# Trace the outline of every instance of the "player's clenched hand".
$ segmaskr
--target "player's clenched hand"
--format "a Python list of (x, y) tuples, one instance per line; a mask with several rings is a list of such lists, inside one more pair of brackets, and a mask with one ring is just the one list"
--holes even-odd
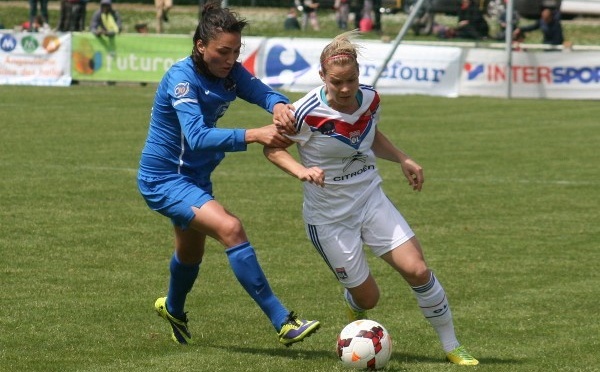
[(295, 134), (295, 122), (296, 122), (293, 110), (294, 110), (294, 106), (290, 104), (279, 103), (274, 106), (273, 111), (273, 121), (276, 127), (280, 133), (285, 134)]
[(287, 138), (280, 133), (279, 132), (274, 124), (273, 124), (262, 127), (250, 129), (246, 130), (245, 139), (247, 143), (254, 143), (256, 142), (269, 147), (280, 147), (285, 148), (292, 144), (292, 141)]
[(317, 167), (313, 167), (309, 168), (304, 168), (299, 171), (298, 176), (299, 180), (305, 182), (309, 182), (318, 186), (324, 187), (324, 181), (325, 177), (324, 172), (321, 168)]
[(415, 191), (421, 191), (424, 181), (424, 176), (422, 167), (410, 158), (405, 158), (401, 163), (402, 170), (410, 185)]

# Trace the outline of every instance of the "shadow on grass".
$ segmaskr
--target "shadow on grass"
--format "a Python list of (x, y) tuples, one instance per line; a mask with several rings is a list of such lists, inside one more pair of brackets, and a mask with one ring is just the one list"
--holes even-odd
[[(293, 346), (289, 348), (270, 348), (250, 347), (226, 345), (215, 345), (215, 347), (241, 353), (245, 353), (255, 355), (266, 355), (276, 357), (282, 357), (292, 359), (337, 359), (334, 350), (294, 350)], [(419, 364), (424, 363), (433, 364), (437, 363), (447, 365), (451, 364), (442, 357), (435, 357), (397, 352), (393, 352), (391, 359), (397, 363), (401, 363), (399, 367), (388, 365), (385, 371), (405, 371), (406, 364)], [(481, 365), (519, 365), (523, 363), (523, 360), (513, 359), (489, 358), (478, 358)]]

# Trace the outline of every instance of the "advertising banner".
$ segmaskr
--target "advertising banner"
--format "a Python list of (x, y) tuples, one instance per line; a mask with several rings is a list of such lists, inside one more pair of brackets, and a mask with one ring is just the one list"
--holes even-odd
[(8, 32), (4, 33), (0, 32), (0, 85), (24, 85), (67, 86), (71, 85), (71, 71), (70, 58), (71, 34), (53, 34), (18, 32)]
[(90, 81), (158, 82), (169, 68), (173, 64), (178, 60), (191, 54), (192, 46), (191, 36), (183, 35), (122, 34), (112, 37), (97, 37), (90, 33), (74, 33), (72, 44), (72, 75), (74, 80)]
[[(511, 81), (511, 89), (510, 96), (516, 98), (588, 99), (600, 99), (600, 52), (514, 52), (512, 56)], [(492, 97), (508, 97), (508, 81), (507, 58), (505, 52), (496, 50), (470, 49), (466, 54), (460, 79), (459, 95), (476, 95)]]
[[(400, 46), (394, 54), (377, 83), (377, 89), (382, 93), (405, 94), (423, 94), (457, 97), (461, 54), (461, 49), (454, 47)], [(322, 49), (332, 40), (326, 39), (296, 39), (272, 38), (266, 40), (251, 63), (246, 62), (244, 66), (268, 84), (276, 88), (293, 91), (305, 92), (323, 83), (318, 74), (320, 66), (319, 60)], [(361, 83), (372, 85), (383, 62), (384, 57), (391, 51), (392, 45), (376, 41), (361, 41), (361, 48), (359, 57), (360, 79)]]

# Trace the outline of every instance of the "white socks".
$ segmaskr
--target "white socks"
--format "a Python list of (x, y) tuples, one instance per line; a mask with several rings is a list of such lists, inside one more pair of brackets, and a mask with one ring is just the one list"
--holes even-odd
[(423, 314), (433, 327), (437, 333), (445, 352), (452, 351), (460, 345), (456, 337), (452, 319), (452, 315), (446, 295), (443, 288), (435, 276), (432, 271), (429, 283), (424, 285), (412, 288), (420, 308)]

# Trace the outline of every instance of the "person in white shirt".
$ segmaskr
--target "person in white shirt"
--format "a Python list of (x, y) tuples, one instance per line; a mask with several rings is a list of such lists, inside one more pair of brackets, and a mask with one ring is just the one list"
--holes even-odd
[(336, 278), (345, 289), (344, 294), (349, 320), (366, 319), (366, 311), (375, 307), (380, 297), (379, 288), (369, 269), (363, 245), (368, 246), (375, 255), (381, 258), (397, 271), (411, 287), (423, 314), (436, 331), (449, 361), (461, 365), (477, 365), (478, 363), (456, 339), (451, 310), (444, 289), (425, 261), (419, 241), (402, 215), (384, 193), (376, 162), (377, 158), (399, 163), (410, 186), (416, 191), (421, 191), (424, 181), (423, 169), (413, 159), (396, 147), (378, 128), (380, 113), (380, 96), (374, 88), (359, 83), (358, 46), (350, 40), (358, 31), (349, 31), (338, 36), (323, 49), (320, 58), (320, 76), (324, 84), (316, 88), (294, 103), (297, 133), (287, 136), (297, 144), (300, 163), (284, 148), (264, 147), (265, 156), (284, 171), (304, 182), (303, 215), (307, 234), (316, 249)]

